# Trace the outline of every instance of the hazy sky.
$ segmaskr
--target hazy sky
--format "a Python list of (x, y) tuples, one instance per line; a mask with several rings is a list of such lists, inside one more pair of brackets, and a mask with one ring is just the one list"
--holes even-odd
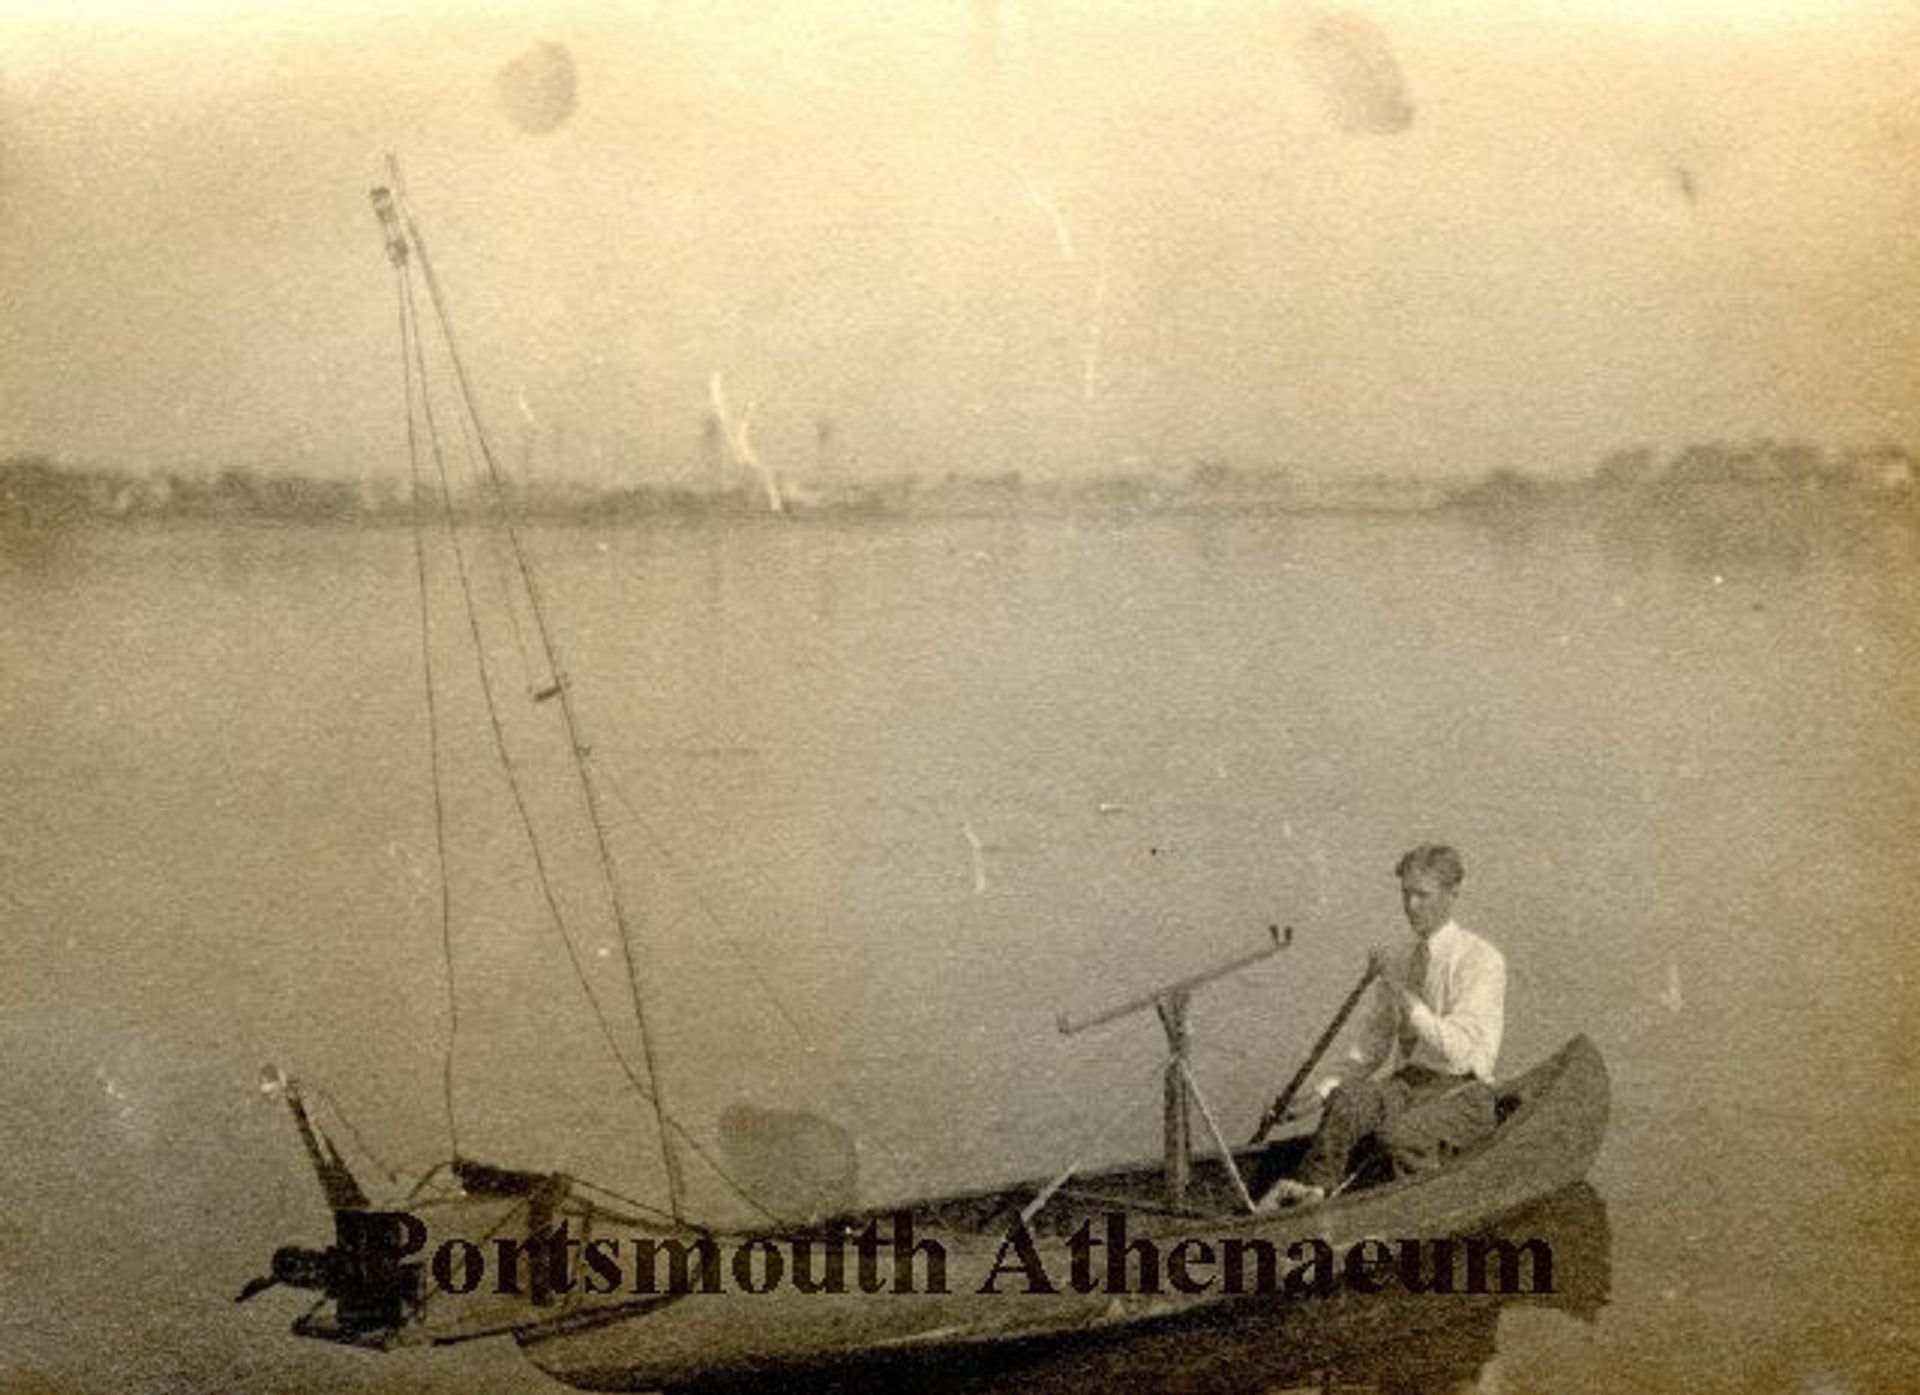
[(669, 0), (651, 5), (310, 3), (281, 12), (222, 0), (16, 0), (0, 12), (0, 450), (169, 468), (253, 464), (363, 477), (405, 470), (393, 284), (365, 198), (396, 150), (502, 445), (539, 471), (603, 479), (698, 478), (710, 374), (719, 371), (776, 468), (811, 474), (826, 422), (832, 471), (1184, 469), (1204, 457), (1350, 471), (1584, 470), (1612, 445), (1760, 435), (1920, 442), (1920, 5), (1883, 0), (1375, 0), (1361, 5), (1100, 0)]

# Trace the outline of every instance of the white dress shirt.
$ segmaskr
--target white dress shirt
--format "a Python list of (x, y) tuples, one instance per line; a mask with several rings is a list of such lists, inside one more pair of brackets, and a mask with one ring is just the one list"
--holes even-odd
[(1371, 1075), (1397, 1050), (1395, 1069), (1410, 1065), (1491, 1082), (1503, 1031), (1506, 972), (1503, 956), (1492, 945), (1450, 920), (1425, 941), (1424, 968), (1419, 963), (1421, 944), (1409, 947), (1402, 959), (1402, 975), (1418, 1001), (1403, 1013), (1404, 998), (1385, 983), (1376, 985), (1370, 1012), (1341, 1076), (1357, 1080)]

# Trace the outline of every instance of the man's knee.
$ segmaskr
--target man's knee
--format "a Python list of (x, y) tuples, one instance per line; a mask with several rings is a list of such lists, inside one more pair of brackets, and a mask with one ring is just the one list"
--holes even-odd
[(1330, 1092), (1325, 1101), (1327, 1113), (1338, 1113), (1349, 1116), (1369, 1114), (1381, 1110), (1384, 1104), (1382, 1087), (1378, 1081), (1369, 1079), (1341, 1083)]
[(1452, 1150), (1440, 1132), (1423, 1124), (1419, 1118), (1402, 1115), (1389, 1121), (1374, 1134), (1375, 1143), (1388, 1159), (1396, 1177), (1432, 1170), (1444, 1162)]
[(1378, 1082), (1370, 1080), (1342, 1083), (1327, 1096), (1321, 1128), (1331, 1127), (1355, 1138), (1374, 1132), (1388, 1115), (1387, 1102)]
[(1479, 1098), (1453, 1098), (1437, 1106), (1417, 1107), (1393, 1115), (1376, 1130), (1375, 1139), (1391, 1159), (1397, 1175), (1433, 1168), (1482, 1141), (1494, 1130), (1494, 1116), (1490, 1096), (1482, 1109)]
[(1422, 1120), (1417, 1113), (1403, 1113), (1387, 1119), (1375, 1133), (1376, 1140), (1383, 1149), (1396, 1156), (1403, 1152), (1417, 1152), (1431, 1147), (1437, 1140), (1437, 1133)]

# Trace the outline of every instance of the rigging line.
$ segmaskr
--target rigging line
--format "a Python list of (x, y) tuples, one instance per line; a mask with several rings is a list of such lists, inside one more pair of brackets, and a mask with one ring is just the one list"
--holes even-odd
[[(749, 1189), (724, 1168), (686, 1127), (672, 1115), (663, 1113), (661, 1117), (665, 1120), (668, 1128), (730, 1189), (742, 1200), (768, 1220), (780, 1223), (794, 1219), (779, 1214), (767, 1206)], [(704, 1230), (709, 1228), (676, 1210), (664, 1212), (654, 1206), (655, 1213), (666, 1215), (676, 1221)]]
[(516, 650), (527, 690), (530, 695), (536, 695), (544, 691), (559, 679), (557, 674), (550, 675), (544, 683), (535, 679), (533, 661), (526, 645), (521, 625), (504, 570), (496, 568), (493, 573), (502, 596), (503, 607), (506, 611)]
[[(550, 880), (545, 858), (507, 745), (490, 674), (485, 665), (484, 649), (465, 551), (452, 507), (450, 478), (426, 383), (426, 366), (417, 329), (417, 310), (410, 278), (402, 278), (405, 313), (413, 319), (412, 347), (422, 389), (420, 399), (429, 442), (442, 484), (440, 493), (444, 526), (452, 546), (457, 574), (465, 600), (477, 674), (495, 746), (526, 837), (544, 899), (571, 966), (612, 1057), (636, 1094), (656, 1111), (663, 1137), (670, 1130), (722, 1181), (743, 1200), (770, 1220), (782, 1220), (714, 1159), (694, 1135), (665, 1109), (656, 1094), (643, 1085), (616, 1039), (580, 959)], [(672, 1198), (671, 1216), (685, 1220), (678, 1194)]]
[(453, 1171), (453, 1160), (449, 1160), (434, 1163), (413, 1185), (406, 1195), (403, 1204), (411, 1204), (422, 1196), (430, 1186), (434, 1188), (434, 1195), (428, 1201), (433, 1201), (451, 1198), (461, 1194), (457, 1185), (451, 1188), (438, 1183), (440, 1173)]
[(537, 583), (521, 543), (454, 334), (437, 276), (395, 177), (400, 214), (418, 258), (467, 413), (472, 419), (482, 458), (492, 482), (503, 525), (525, 588), (529, 607), (557, 695), (612, 914), (620, 934), (623, 960), (654, 1107), (660, 1121), (659, 1133), (673, 1212), (680, 1214), (683, 1189), (680, 1161), (672, 1146), (666, 1119), (668, 1109), (646, 1016), (630, 928), (594, 786), (584, 759), (586, 747)]
[[(701, 888), (696, 876), (675, 854), (654, 825), (641, 814), (624, 789), (597, 757), (589, 757), (607, 789), (611, 791), (617, 803), (627, 812), (665, 865), (686, 875), (688, 893), (699, 915), (706, 920), (714, 932), (733, 952), (810, 1059), (819, 1049), (787, 1008), (768, 979), (738, 939), (731, 935)], [(897, 1165), (909, 1169), (914, 1163), (859, 1117), (861, 1112), (848, 1101), (848, 1107), (870, 1142), (876, 1144)]]
[(682, 1226), (690, 1226), (704, 1233), (712, 1234), (710, 1228), (682, 1217), (676, 1217), (656, 1205), (644, 1202), (613, 1189), (584, 1178), (570, 1176), (568, 1180), (575, 1190), (596, 1194), (656, 1217), (670, 1221)]
[[(587, 1179), (564, 1173), (551, 1174), (563, 1179), (573, 1192), (593, 1193), (609, 1198), (644, 1214), (646, 1218), (664, 1221), (682, 1229), (691, 1228), (703, 1234), (712, 1234), (711, 1228), (696, 1222), (674, 1217), (663, 1207), (631, 1197)], [(452, 1186), (439, 1183), (440, 1174), (453, 1172), (457, 1168), (458, 1158), (449, 1158), (435, 1163), (414, 1184), (405, 1199), (405, 1204), (433, 1205), (454, 1202), (468, 1195), (456, 1181)], [(609, 1211), (608, 1215), (619, 1221), (631, 1224), (642, 1224), (641, 1218), (616, 1215)], [(432, 1194), (421, 1197), (432, 1187)]]
[[(1090, 1140), (1085, 1140), (1056, 1175), (1043, 1186), (1032, 1203), (1021, 1211), (1021, 1222), (1028, 1225), (1056, 1192), (1074, 1175), (1080, 1171), (1090, 1155), (1103, 1152), (1122, 1119), (1131, 1114), (1133, 1108), (1129, 1106), (1102, 1116), (1099, 1127)], [(1166, 1062), (1158, 1062), (1151, 1070), (1150, 1077), (1157, 1080), (1165, 1076)]]
[(1218, 1055), (1241, 1062), (1258, 1063), (1270, 1063), (1269, 1057), (1261, 1053), (1250, 1052), (1198, 1037), (1192, 1037), (1189, 1042), (1194, 1048), (1212, 1052)]
[(317, 1085), (304, 1085), (303, 1090), (324, 1103), (369, 1161), (384, 1174), (390, 1184), (397, 1187), (400, 1182), (399, 1174), (389, 1166), (379, 1154), (373, 1150), (338, 1100), (324, 1087)]
[[(620, 1048), (577, 951), (552, 884), (544, 853), (507, 745), (491, 677), (484, 660), (484, 639), (480, 629), (465, 548), (455, 519), (451, 499), (451, 481), (434, 416), (430, 393), (422, 390), (421, 401), (429, 443), (442, 485), (440, 493), (443, 523), (454, 555), (456, 571), (465, 600), (477, 675), (495, 748), (526, 838), (544, 900), (576, 976), (613, 1057), (634, 1088), (650, 1104), (654, 1103)], [(403, 282), (407, 313), (414, 318), (416, 330), (411, 339), (416, 367), (424, 389), (426, 369), (417, 329), (417, 312), (410, 279)]]
[(440, 888), (440, 916), (448, 1015), (442, 1066), (442, 1090), (451, 1150), (457, 1156), (460, 1151), (455, 1109), (454, 1076), (459, 1025), (458, 1002), (451, 913), (451, 888), (448, 866), (439, 716), (433, 659), (431, 608), (424, 535), (426, 526), (419, 513), (424, 485), (414, 407), (413, 334), (401, 248), (389, 249), (395, 262), (396, 290), (400, 323), (409, 459), (413, 499), (410, 511), (420, 607), (422, 657), (429, 747), (436, 854)]
[[(546, 691), (559, 678), (557, 673), (550, 672), (545, 682), (535, 680), (533, 660), (528, 650), (506, 570), (494, 549), (493, 564), (487, 569), (497, 587), (512, 635), (528, 695), (537, 695)], [(476, 487), (486, 483), (474, 461), (482, 452), (476, 443), (475, 432), (466, 413), (456, 413), (468, 474)]]
[(701, 917), (706, 920), (710, 927), (735, 953), (777, 1014), (787, 1026), (804, 1049), (812, 1053), (816, 1048), (737, 938), (731, 935), (687, 868), (676, 856), (656, 829), (639, 811), (620, 784), (597, 757), (589, 757), (602, 782), (644, 835), (655, 852), (668, 867), (688, 875), (688, 893)]

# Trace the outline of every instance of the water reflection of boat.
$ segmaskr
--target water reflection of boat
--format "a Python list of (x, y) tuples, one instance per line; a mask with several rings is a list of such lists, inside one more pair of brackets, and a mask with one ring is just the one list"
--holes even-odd
[(1401, 1395), (1476, 1389), (1485, 1364), (1497, 1354), (1500, 1319), (1512, 1307), (1556, 1310), (1582, 1322), (1592, 1323), (1611, 1296), (1611, 1234), (1606, 1204), (1584, 1181), (1488, 1224), (1480, 1233), (1517, 1244), (1540, 1240), (1553, 1255), (1551, 1292), (1414, 1294), (1398, 1290), (1366, 1295), (1349, 1292), (1277, 1312), (1270, 1306), (1242, 1305), (1070, 1341), (1008, 1347), (964, 1361), (914, 1359), (826, 1375), (811, 1385), (791, 1385), (812, 1394), (908, 1389), (940, 1395), (1103, 1395), (1116, 1388), (1198, 1395), (1274, 1395), (1335, 1390)]

